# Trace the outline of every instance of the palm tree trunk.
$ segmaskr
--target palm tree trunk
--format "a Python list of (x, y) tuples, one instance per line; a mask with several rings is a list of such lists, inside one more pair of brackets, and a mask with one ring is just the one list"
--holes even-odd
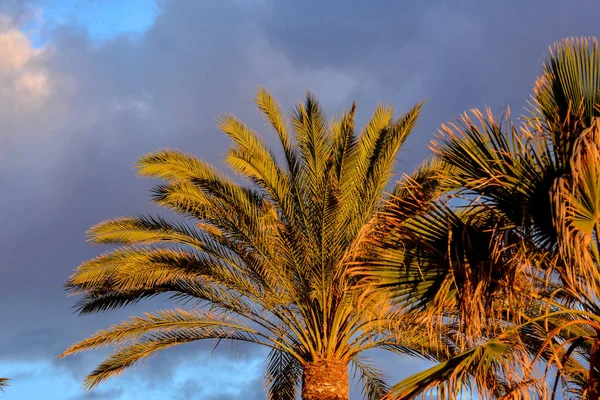
[(318, 360), (304, 365), (302, 392), (302, 400), (348, 400), (349, 396), (348, 369), (347, 362), (336, 360)]

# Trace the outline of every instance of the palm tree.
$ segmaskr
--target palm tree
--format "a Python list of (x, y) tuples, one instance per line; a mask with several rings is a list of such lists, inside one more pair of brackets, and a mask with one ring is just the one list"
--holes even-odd
[(2, 390), (9, 385), (9, 381), (11, 381), (7, 378), (0, 378), (0, 390)]
[[(421, 208), (422, 213), (408, 218), (392, 206), (378, 219), (392, 234), (374, 240), (379, 250), (379, 264), (363, 265), (358, 272), (374, 287), (388, 287), (398, 302), (409, 309), (420, 308), (429, 312), (428, 323), (447, 330), (455, 329), (459, 354), (429, 370), (409, 378), (392, 388), (390, 397), (406, 398), (415, 390), (430, 389), (460, 391), (466, 382), (473, 381), (480, 396), (522, 398), (555, 396), (560, 384), (569, 396), (592, 399), (600, 398), (600, 248), (598, 232), (600, 212), (600, 52), (596, 39), (569, 39), (556, 44), (535, 87), (529, 114), (519, 126), (511, 123), (508, 114), (500, 120), (475, 110), (473, 119), (465, 114), (458, 123), (442, 127), (439, 143), (433, 145), (439, 165), (427, 173), (435, 174), (453, 199), (449, 204), (439, 197), (429, 201), (423, 186), (416, 183), (413, 198), (430, 206)], [(557, 372), (548, 389), (542, 376), (533, 376), (541, 369), (543, 373)]]
[(600, 54), (597, 39), (569, 39), (555, 45), (541, 77), (537, 80), (530, 114), (520, 128), (507, 131), (495, 128), (492, 119), (488, 117), (482, 130), (470, 128), (474, 125), (465, 120), (467, 127), (462, 137), (455, 135), (448, 128), (446, 146), (437, 149), (440, 157), (455, 168), (455, 182), (466, 190), (483, 197), (488, 204), (508, 219), (518, 233), (528, 244), (522, 248), (526, 259), (536, 268), (533, 272), (543, 284), (536, 294), (546, 306), (535, 321), (545, 323), (544, 342), (537, 352), (551, 351), (552, 356), (547, 359), (547, 372), (552, 366), (558, 369), (552, 391), (556, 392), (559, 381), (571, 395), (592, 399), (600, 398), (600, 302), (600, 282), (597, 227), (600, 214), (600, 109)]
[[(370, 227), (363, 258), (356, 262), (352, 274), (362, 277), (362, 283), (379, 296), (384, 292), (392, 299), (397, 308), (397, 318), (404, 321), (408, 315), (414, 316), (413, 323), (425, 327), (432, 343), (439, 342), (446, 351), (433, 367), (410, 376), (392, 387), (385, 399), (441, 398), (462, 398), (468, 393), (477, 398), (537, 398), (545, 391), (541, 376), (529, 376), (525, 380), (522, 366), (530, 364), (537, 355), (531, 348), (540, 349), (543, 341), (536, 333), (538, 326), (516, 333), (509, 328), (521, 322), (519, 314), (532, 315), (537, 310), (536, 303), (528, 303), (531, 280), (519, 254), (523, 241), (507, 225), (506, 218), (489, 208), (470, 205), (456, 207), (456, 198), (448, 195), (454, 187), (449, 180), (447, 166), (435, 160), (426, 163), (413, 174), (400, 182)], [(547, 351), (540, 356), (548, 357)]]
[(424, 332), (397, 339), (387, 324), (391, 312), (385, 301), (374, 296), (358, 305), (361, 293), (345, 270), (363, 236), (364, 226), (381, 206), (381, 194), (390, 180), (396, 154), (416, 123), (421, 103), (396, 120), (392, 108), (379, 106), (359, 136), (354, 131), (355, 106), (329, 125), (321, 107), (311, 94), (291, 112), (292, 134), (274, 99), (265, 90), (259, 90), (254, 101), (281, 141), (285, 165), (280, 165), (260, 137), (232, 115), (222, 117), (218, 127), (234, 141), (224, 160), (234, 171), (253, 185), (241, 186), (209, 165), (181, 151), (165, 150), (143, 156), (137, 164), (139, 175), (167, 180), (154, 188), (153, 199), (159, 205), (181, 214), (185, 219), (143, 216), (112, 219), (96, 225), (88, 232), (92, 243), (122, 246), (82, 264), (68, 280), (67, 291), (83, 295), (77, 306), (81, 314), (113, 310), (162, 293), (192, 306), (138, 316), (99, 332), (67, 349), (60, 357), (108, 345), (120, 346), (84, 380), (89, 389), (162, 349), (198, 340), (228, 340), (256, 343), (270, 348), (266, 370), (269, 399), (294, 399), (300, 386), (303, 399), (348, 399), (348, 364), (354, 367), (366, 398), (379, 399), (388, 389), (381, 372), (360, 354), (367, 349), (379, 348), (399, 353), (434, 358), (440, 347), (430, 343)]

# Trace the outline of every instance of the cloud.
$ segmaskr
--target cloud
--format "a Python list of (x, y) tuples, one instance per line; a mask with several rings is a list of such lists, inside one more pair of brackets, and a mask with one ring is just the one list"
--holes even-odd
[(18, 30), (10, 26), (8, 22), (8, 17), (3, 17), (4, 21), (0, 20), (0, 26), (5, 26), (4, 31), (0, 33), (0, 71), (19, 71), (29, 62), (36, 52), (33, 48), (27, 36)]
[[(250, 60), (254, 57), (241, 42), (247, 30), (256, 29), (246, 21), (244, 8), (231, 13), (226, 7), (178, 5), (174, 3), (165, 9), (143, 40), (133, 42), (120, 37), (101, 46), (90, 46), (89, 40), (81, 30), (65, 26), (55, 31), (43, 54), (22, 65), (28, 69), (30, 63), (47, 72), (53, 84), (47, 100), (34, 111), (22, 108), (6, 114), (12, 128), (0, 132), (0, 137), (8, 146), (0, 147), (0, 169), (12, 171), (4, 183), (13, 195), (0, 199), (7, 226), (0, 230), (1, 265), (0, 296), (3, 304), (12, 303), (11, 307), (1, 309), (2, 319), (18, 323), (18, 328), (6, 323), (0, 327), (0, 351), (4, 360), (11, 362), (24, 361), (33, 365), (40, 360), (53, 360), (51, 365), (72, 377), (60, 385), (78, 388), (86, 373), (90, 372), (107, 352), (97, 352), (55, 361), (53, 357), (70, 344), (130, 315), (174, 305), (161, 299), (119, 312), (99, 316), (76, 318), (69, 307), (74, 301), (64, 296), (61, 286), (77, 264), (102, 250), (85, 245), (83, 234), (88, 227), (102, 219), (141, 212), (156, 212), (147, 196), (149, 183), (134, 177), (132, 162), (143, 153), (163, 147), (182, 147), (218, 164), (226, 144), (213, 125), (218, 114), (243, 109), (250, 104), (255, 88), (264, 82)], [(181, 374), (176, 368), (190, 358), (190, 348), (208, 357), (205, 363), (212, 366), (233, 358), (229, 352), (220, 350), (212, 356), (211, 343), (168, 351), (126, 374), (138, 387), (154, 388), (161, 386), (167, 389), (184, 383), (173, 381)], [(240, 27), (238, 31), (219, 29), (219, 21), (228, 18)], [(60, 395), (61, 387), (48, 388), (47, 398)], [(215, 37), (203, 37), (199, 28), (215, 30)], [(243, 356), (252, 355), (258, 349), (243, 347)], [(10, 104), (10, 95), (0, 95), (0, 104)], [(12, 391), (18, 393), (23, 382), (14, 381)], [(206, 379), (208, 392), (215, 386), (215, 379)], [(256, 398), (264, 397), (261, 383), (257, 388)], [(201, 25), (189, 15), (203, 15)], [(243, 388), (244, 374), (240, 374), (239, 388)], [(123, 389), (126, 397), (131, 399), (132, 391)], [(97, 397), (114, 398), (110, 392)], [(302, 94), (304, 84), (296, 89)]]
[(50, 94), (50, 90), (47, 76), (42, 72), (26, 72), (21, 75), (17, 80), (15, 86), (17, 90), (21, 92), (25, 92), (30, 95), (38, 98), (41, 97), (46, 97)]
[(46, 72), (38, 63), (40, 57), (42, 57), (43, 49), (35, 49), (27, 36), (15, 26), (7, 16), (0, 16), (0, 83), (1, 97), (12, 102), (20, 107), (27, 106), (37, 100), (47, 98), (50, 94), (50, 83)]
[(587, 36), (600, 34), (595, 18), (600, 10), (600, 3), (590, 0), (567, 2), (559, 0), (532, 0), (525, 5), (517, 0), (492, 3), (473, 0), (429, 0), (408, 5), (404, 2), (387, 2), (374, 7), (371, 3), (349, 0), (342, 8), (337, 4), (310, 0), (299, 2), (274, 2), (269, 12), (262, 15), (261, 27), (269, 44), (299, 69), (319, 69), (330, 68), (340, 73), (353, 74), (367, 84), (353, 95), (359, 107), (381, 101), (395, 105), (400, 112), (420, 100), (427, 100), (417, 130), (403, 149), (401, 168), (406, 172), (429, 152), (425, 145), (442, 123), (471, 108), (490, 106), (497, 112), (509, 105), (519, 114), (532, 90), (535, 77), (540, 71), (541, 63), (549, 45), (567, 36)]
[(10, 19), (11, 23), (15, 23), (19, 24), (27, 21), (32, 15), (37, 13), (39, 0), (4, 0), (0, 2), (0, 19), (0, 28), (2, 28), (2, 19)]
[(141, 118), (151, 118), (156, 111), (153, 107), (152, 102), (151, 96), (148, 95), (135, 98), (126, 98), (116, 99), (113, 105), (112, 110), (117, 113), (126, 113), (131, 112)]

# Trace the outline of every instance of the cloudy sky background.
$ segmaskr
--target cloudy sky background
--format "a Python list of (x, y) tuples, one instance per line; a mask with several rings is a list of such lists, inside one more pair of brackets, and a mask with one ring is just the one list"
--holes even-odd
[[(310, 89), (321, 99), (330, 115), (337, 115), (354, 100), (358, 104), (358, 121), (363, 124), (378, 102), (393, 104), (399, 114), (421, 100), (427, 100), (419, 125), (399, 156), (398, 173), (410, 171), (428, 152), (426, 146), (439, 125), (474, 107), (489, 106), (497, 112), (510, 105), (515, 116), (520, 115), (550, 44), (566, 36), (599, 36), (600, 3), (596, 0), (512, 0), (491, 2), (472, 0), (367, 1), (169, 0), (0, 0), (0, 269), (0, 376), (10, 376), (14, 381), (2, 398), (62, 400), (89, 399), (264, 399), (262, 373), (265, 351), (255, 347), (223, 345), (214, 353), (210, 342), (167, 351), (87, 394), (80, 389), (83, 377), (107, 354), (101, 351), (58, 360), (54, 357), (72, 343), (130, 315), (167, 306), (157, 301), (108, 314), (76, 318), (71, 307), (74, 301), (63, 294), (61, 285), (80, 262), (99, 254), (102, 249), (85, 244), (84, 233), (89, 226), (108, 218), (158, 210), (150, 204), (148, 190), (154, 183), (136, 177), (131, 167), (140, 154), (166, 147), (181, 148), (217, 165), (229, 144), (215, 126), (216, 118), (225, 111), (235, 114), (263, 133), (272, 144), (276, 136), (265, 128), (251, 101), (258, 85), (269, 88), (288, 110)], [(427, 365), (411, 359), (375, 354), (383, 368), (396, 380)]]

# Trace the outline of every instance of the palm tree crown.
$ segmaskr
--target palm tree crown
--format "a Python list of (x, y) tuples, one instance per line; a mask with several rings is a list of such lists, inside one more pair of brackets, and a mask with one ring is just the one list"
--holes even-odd
[(549, 59), (544, 65), (544, 73), (536, 82), (530, 113), (518, 129), (504, 129), (488, 116), (479, 129), (465, 118), (466, 128), (462, 137), (446, 129), (445, 147), (438, 148), (441, 158), (454, 167), (453, 180), (463, 189), (480, 196), (487, 206), (505, 218), (507, 229), (516, 233), (522, 240), (521, 253), (530, 268), (529, 274), (536, 283), (530, 290), (531, 301), (540, 305), (527, 324), (517, 327), (521, 338), (535, 330), (538, 341), (526, 343), (534, 356), (532, 363), (543, 359), (547, 365), (546, 372), (557, 369), (551, 393), (554, 397), (560, 381), (568, 397), (596, 399), (600, 396), (600, 286), (598, 229), (600, 222), (600, 82), (600, 52), (597, 39), (566, 39), (552, 47)]
[(112, 219), (94, 226), (89, 232), (91, 242), (121, 246), (81, 265), (66, 283), (69, 292), (84, 295), (77, 306), (82, 314), (115, 309), (161, 294), (196, 305), (135, 317), (96, 334), (70, 347), (61, 356), (109, 345), (121, 346), (88, 376), (84, 386), (91, 388), (154, 353), (172, 346), (203, 339), (225, 339), (257, 343), (271, 348), (266, 371), (269, 399), (294, 399), (300, 386), (305, 399), (347, 399), (348, 363), (355, 367), (367, 398), (377, 399), (388, 389), (377, 368), (359, 355), (365, 350), (377, 347), (402, 354), (434, 354), (424, 335), (406, 337), (398, 341), (382, 322), (388, 318), (387, 307), (375, 298), (357, 308), (360, 290), (354, 288), (354, 279), (346, 273), (346, 266), (362, 238), (364, 228), (381, 205), (382, 192), (390, 180), (396, 154), (416, 123), (421, 104), (395, 120), (392, 108), (379, 106), (359, 136), (354, 130), (355, 105), (329, 125), (321, 107), (311, 94), (290, 113), (291, 132), (274, 99), (265, 90), (259, 90), (254, 101), (281, 141), (285, 163), (281, 165), (259, 136), (235, 117), (223, 116), (218, 127), (234, 141), (224, 160), (235, 172), (251, 182), (251, 186), (239, 185), (209, 165), (183, 152), (168, 149), (143, 156), (136, 165), (140, 175), (166, 180), (153, 190), (154, 202), (184, 216), (184, 220), (145, 216)]
[[(396, 398), (408, 398), (425, 390), (434, 390), (446, 397), (456, 397), (474, 382), (478, 397), (526, 399), (554, 397), (560, 382), (568, 397), (596, 399), (600, 397), (600, 237), (600, 50), (596, 39), (568, 39), (555, 45), (535, 86), (529, 112), (521, 123), (513, 124), (508, 113), (501, 118), (475, 110), (472, 117), (466, 114), (458, 122), (442, 126), (438, 141), (432, 145), (437, 161), (426, 165), (413, 176), (409, 205), (394, 200), (379, 214), (379, 233), (372, 240), (377, 250), (376, 262), (367, 260), (358, 272), (373, 288), (388, 288), (398, 304), (410, 310), (419, 309), (425, 312), (424, 323), (433, 326), (432, 333), (446, 333), (457, 348), (457, 354), (430, 369), (398, 383), (389, 394)], [(557, 372), (550, 386), (546, 384), (549, 372)], [(406, 214), (407, 206), (419, 211)]]

